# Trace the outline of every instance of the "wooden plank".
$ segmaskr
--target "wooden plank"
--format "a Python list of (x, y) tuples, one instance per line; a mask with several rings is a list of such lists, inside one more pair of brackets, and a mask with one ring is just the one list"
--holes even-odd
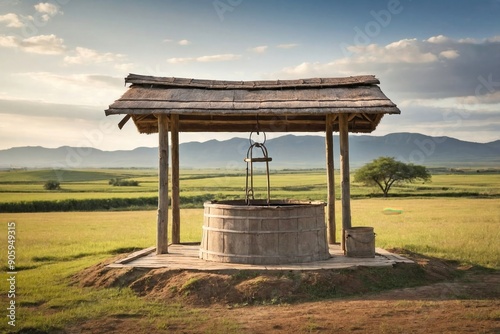
[[(191, 123), (186, 125), (181, 122), (180, 125), (180, 132), (250, 132), (255, 130), (255, 125), (240, 125), (236, 123), (216, 124), (207, 123), (199, 124)], [(296, 125), (294, 124), (280, 127), (271, 124), (270, 125), (259, 123), (261, 131), (270, 132), (325, 132), (325, 124)], [(366, 124), (356, 123), (356, 126), (349, 132), (358, 133), (368, 133), (372, 132), (374, 128)], [(140, 133), (157, 133), (158, 131), (157, 125), (149, 124), (142, 124), (137, 126)], [(338, 131), (337, 126), (334, 124), (334, 131)]]
[(212, 262), (203, 260), (198, 257), (199, 251), (199, 245), (190, 245), (178, 244), (170, 246), (169, 254), (157, 255), (153, 253), (144, 256), (130, 262), (125, 263), (115, 262), (107, 267), (114, 268), (133, 267), (142, 268), (168, 268), (173, 270), (180, 269), (188, 269), (205, 271), (218, 270), (244, 269), (251, 270), (308, 270), (337, 269), (361, 266), (372, 267), (391, 266), (397, 263), (414, 263), (411, 260), (404, 258), (399, 259), (393, 254), (379, 248), (376, 249), (377, 253), (376, 258), (351, 258), (344, 256), (339, 245), (329, 245), (329, 251), (332, 257), (326, 260), (295, 264), (265, 265), (255, 265)]
[(168, 208), (169, 204), (168, 193), (168, 153), (169, 149), (168, 138), (168, 116), (161, 113), (158, 117), (159, 145), (159, 182), (158, 207), (157, 230), (157, 241), (156, 254), (164, 254), (168, 253)]
[(140, 250), (131, 254), (125, 258), (117, 261), (114, 263), (120, 264), (124, 264), (129, 263), (136, 260), (140, 258), (142, 258), (154, 252), (155, 252), (156, 248), (155, 246)]
[(179, 115), (170, 115), (171, 135), (171, 139), (172, 143), (171, 145), (172, 167), (171, 172), (172, 170), (172, 244), (178, 244), (181, 242), (180, 239), (180, 180), (179, 171), (180, 167), (179, 156)]
[(329, 114), (331, 115), (327, 115), (326, 122), (326, 137), (325, 141), (326, 145), (327, 185), (327, 217), (328, 239), (329, 244), (333, 244), (336, 243), (336, 234), (335, 211), (335, 199), (334, 176), (334, 153), (333, 130), (333, 120), (334, 114)]
[(131, 117), (131, 115), (126, 115), (118, 124), (119, 129), (121, 130), (123, 127), (128, 121)]
[(181, 115), (189, 114), (200, 115), (271, 115), (275, 116), (284, 115), (324, 115), (332, 113), (355, 113), (360, 112), (370, 114), (400, 114), (400, 110), (388, 103), (377, 105), (339, 106), (335, 107), (331, 106), (311, 107), (310, 108), (304, 107), (300, 108), (292, 105), (276, 105), (272, 108), (266, 108), (260, 107), (249, 109), (242, 108), (238, 109), (218, 109), (205, 107), (195, 108), (185, 108), (186, 106), (175, 108), (171, 106), (169, 108), (158, 106), (150, 106), (138, 103), (136, 104), (122, 103), (117, 102), (104, 112), (107, 116), (117, 114), (145, 115), (158, 114), (162, 113), (167, 114), (175, 113)]
[(349, 157), (348, 124), (349, 114), (341, 114), (339, 117), (339, 130), (340, 152), (340, 163), (341, 193), (342, 215), (342, 250), (345, 250), (345, 230), (351, 227), (351, 218), (350, 195), (350, 184)]
[(286, 101), (247, 101), (243, 102), (235, 101), (176, 101), (164, 100), (156, 101), (136, 99), (134, 100), (120, 100), (112, 104), (111, 109), (149, 109), (180, 110), (198, 110), (218, 112), (240, 110), (260, 111), (260, 109), (267, 109), (277, 111), (282, 110), (293, 109), (299, 111), (306, 109), (326, 109), (330, 108), (334, 109), (345, 108), (366, 108), (395, 107), (389, 100), (372, 99), (368, 100), (347, 100), (315, 101), (294, 100)]
[(315, 78), (292, 80), (272, 80), (250, 81), (234, 81), (212, 80), (187, 78), (165, 77), (148, 76), (135, 74), (129, 74), (125, 79), (125, 83), (153, 85), (160, 85), (184, 87), (195, 87), (213, 89), (223, 89), (238, 88), (247, 89), (251, 88), (258, 89), (267, 88), (272, 89), (288, 87), (310, 87), (354, 85), (373, 85), (381, 83), (374, 75), (368, 75), (333, 78)]

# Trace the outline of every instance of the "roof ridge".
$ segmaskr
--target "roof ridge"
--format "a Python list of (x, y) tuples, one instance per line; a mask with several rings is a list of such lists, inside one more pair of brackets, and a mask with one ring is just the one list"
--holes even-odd
[(380, 84), (380, 81), (373, 75), (366, 75), (343, 77), (312, 78), (280, 80), (282, 79), (273, 80), (234, 81), (224, 80), (200, 79), (190, 78), (168, 77), (160, 77), (135, 74), (130, 73), (125, 79), (125, 83), (130, 83), (136, 85), (153, 85), (177, 87), (203, 88), (206, 89), (271, 89), (315, 87), (326, 87), (357, 86)]

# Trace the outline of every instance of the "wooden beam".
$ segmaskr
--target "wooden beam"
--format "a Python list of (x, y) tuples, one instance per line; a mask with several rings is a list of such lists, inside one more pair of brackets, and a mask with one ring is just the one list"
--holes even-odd
[(127, 115), (119, 122), (118, 126), (120, 130), (121, 130), (131, 117), (131, 115)]
[(336, 234), (335, 211), (335, 197), (334, 168), (333, 127), (334, 115), (327, 115), (326, 122), (326, 138), (325, 142), (326, 146), (327, 182), (327, 218), (328, 236), (328, 240), (329, 244), (336, 244)]
[(341, 114), (339, 118), (339, 129), (340, 151), (340, 167), (341, 189), (342, 217), (342, 248), (345, 252), (345, 230), (351, 227), (351, 219), (350, 196), (350, 186), (349, 155), (348, 126), (349, 114)]
[(169, 149), (168, 140), (168, 116), (164, 114), (159, 114), (158, 119), (159, 145), (159, 183), (158, 206), (157, 229), (157, 241), (156, 254), (168, 254), (168, 207), (169, 203), (168, 194), (168, 153)]
[(172, 141), (171, 145), (172, 173), (172, 244), (180, 244), (180, 192), (179, 181), (180, 183), (179, 170), (180, 166), (179, 161), (179, 115), (171, 115), (170, 118), (171, 141)]
[(372, 124), (376, 123), (373, 121), (375, 120), (369, 117), (371, 116), (369, 116), (365, 113), (362, 114), (362, 115), (366, 120)]

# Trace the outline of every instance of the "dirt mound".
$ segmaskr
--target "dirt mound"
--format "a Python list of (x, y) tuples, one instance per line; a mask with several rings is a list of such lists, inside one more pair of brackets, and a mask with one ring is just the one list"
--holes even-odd
[(120, 255), (85, 269), (73, 276), (71, 282), (72, 284), (84, 287), (94, 286), (107, 288), (112, 287), (120, 287), (127, 286), (149, 271), (148, 269), (128, 268), (107, 268), (108, 265), (118, 260), (126, 257), (126, 255)]
[(193, 305), (228, 304), (274, 304), (286, 302), (297, 302), (357, 295), (393, 289), (426, 285), (455, 278), (461, 271), (457, 263), (432, 258), (402, 250), (392, 250), (414, 260), (417, 264), (398, 264), (392, 267), (373, 268), (361, 267), (339, 270), (295, 271), (270, 271), (240, 270), (209, 272), (190, 270), (149, 269), (133, 268), (110, 268), (106, 266), (118, 258), (113, 258), (84, 270), (73, 277), (72, 282), (80, 286), (111, 287), (130, 287), (137, 295), (157, 300), (174, 300)]
[(445, 280), (453, 278), (463, 273), (464, 269), (468, 269), (472, 267), (463, 267), (456, 261), (449, 260), (445, 260), (427, 256), (406, 250), (397, 248), (388, 250), (392, 253), (395, 253), (411, 259), (417, 264), (423, 268), (428, 278), (432, 280)]

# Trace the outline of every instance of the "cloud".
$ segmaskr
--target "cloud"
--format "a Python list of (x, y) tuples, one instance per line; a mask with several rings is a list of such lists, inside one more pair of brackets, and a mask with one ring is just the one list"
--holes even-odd
[(15, 48), (19, 46), (19, 42), (17, 38), (13, 36), (8, 36), (0, 35), (0, 47), (13, 48)]
[(439, 55), (441, 58), (454, 59), (459, 57), (459, 52), (456, 50), (445, 50), (447, 51), (442, 51)]
[(173, 64), (178, 64), (187, 63), (191, 62), (196, 61), (196, 58), (188, 57), (183, 57), (185, 58), (179, 57), (174, 57), (176, 58), (171, 58), (167, 59), (167, 62)]
[(427, 39), (427, 42), (437, 44), (448, 43), (452, 41), (453, 40), (443, 35), (437, 35), (439, 36), (434, 36)]
[(131, 72), (135, 65), (134, 63), (123, 63), (119, 64), (115, 64), (114, 67), (116, 69), (123, 72)]
[(221, 54), (217, 55), (203, 56), (196, 58), (196, 61), (201, 62), (211, 62), (226, 61), (230, 61), (237, 60), (241, 58), (241, 55), (231, 54)]
[(0, 36), (0, 47), (15, 48), (28, 53), (42, 54), (49, 55), (55, 55), (62, 54), (65, 50), (64, 42), (63, 39), (59, 38), (52, 34), (50, 35), (40, 35), (27, 38), (21, 39), (15, 36), (6, 36), (4, 35)]
[(1, 15), (0, 16), (0, 22), (2, 22), (6, 23), (6, 26), (9, 27), (16, 28), (20, 28), (24, 26), (23, 22), (22, 22), (17, 14), (11, 13), (7, 13), (9, 14)]
[(268, 48), (268, 46), (264, 46), (266, 45), (263, 46), (259, 46), (252, 48), (249, 49), (249, 51), (261, 54), (266, 52)]
[[(123, 78), (108, 76), (97, 74), (78, 74), (66, 75), (57, 73), (45, 72), (26, 72), (11, 75), (11, 80), (15, 83), (23, 83), (25, 90), (30, 92), (30, 98), (48, 103), (61, 103), (79, 105), (99, 106), (104, 107), (108, 105), (110, 101), (110, 97), (119, 97), (123, 92)], [(22, 98), (23, 96), (9, 96), (8, 99)]]
[(186, 39), (184, 39), (176, 41), (173, 39), (167, 38), (162, 40), (162, 43), (171, 43), (175, 42), (177, 44), (182, 46), (186, 46), (192, 44), (192, 42)]
[(303, 62), (294, 66), (283, 68), (279, 72), (268, 74), (273, 78), (283, 78), (339, 76), (345, 76), (367, 74), (375, 74), (381, 81), (381, 87), (392, 96), (396, 94), (399, 98), (407, 99), (412, 98), (436, 99), (480, 96), (500, 92), (500, 35), (480, 40), (467, 38), (459, 40), (440, 35), (423, 40), (411, 39), (404, 39), (385, 44), (353, 45), (345, 47), (346, 55), (341, 58), (333, 59), (329, 62)]
[(33, 6), (36, 11), (36, 15), (23, 16), (13, 13), (8, 13), (0, 16), (0, 23), (6, 23), (6, 26), (10, 28), (22, 28), (33, 22), (43, 25), (56, 15), (62, 15), (63, 13), (58, 6), (52, 3), (39, 3)]
[(241, 58), (241, 55), (233, 54), (219, 54), (217, 55), (213, 55), (196, 57), (174, 58), (170, 58), (166, 61), (172, 64), (179, 64), (193, 62), (211, 62), (228, 61), (232, 61), (237, 60)]
[(182, 46), (186, 46), (191, 44), (192, 43), (188, 40), (184, 39), (179, 41), (176, 43)]
[(34, 6), (36, 11), (41, 15), (42, 20), (46, 22), (50, 20), (53, 17), (59, 14), (63, 14), (63, 12), (59, 10), (59, 7), (54, 4), (50, 3), (39, 3)]
[(64, 56), (64, 62), (68, 64), (90, 64), (110, 62), (116, 62), (124, 59), (126, 55), (119, 54), (109, 53), (102, 53), (95, 50), (82, 47), (76, 47), (74, 51), (72, 56)]
[(25, 39), (21, 43), (21, 48), (26, 52), (42, 54), (55, 55), (63, 53), (65, 49), (63, 42), (63, 39), (59, 38), (52, 34), (53, 35), (43, 35), (35, 36)]
[(96, 109), (86, 106), (79, 106), (66, 104), (48, 103), (40, 101), (31, 100), (9, 99), (0, 99), (0, 113), (7, 115), (14, 115), (35, 116), (45, 118), (62, 118), (75, 119), (97, 120), (102, 117), (102, 114), (88, 112), (89, 110)]
[(17, 74), (15, 76), (28, 77), (34, 80), (40, 81), (54, 86), (65, 87), (77, 85), (78, 86), (98, 86), (102, 88), (107, 86), (108, 87), (115, 87), (123, 85), (123, 79), (109, 76), (101, 75), (84, 74), (64, 75), (48, 72), (26, 72)]
[(386, 116), (380, 124), (374, 134), (379, 135), (394, 132), (396, 128), (398, 132), (416, 132), (433, 136), (448, 136), (458, 138), (463, 138), (467, 140), (483, 142), (498, 140), (498, 134), (500, 131), (500, 120), (494, 112), (490, 112), (479, 110), (472, 111), (459, 108), (441, 108), (425, 105), (406, 105), (402, 110), (402, 115)]
[(422, 43), (414, 39), (404, 39), (389, 44), (385, 46), (380, 46), (376, 44), (350, 46), (346, 49), (352, 53), (353, 57), (341, 59), (338, 63), (340, 64), (363, 63), (409, 63), (414, 64), (436, 62), (439, 56), (421, 47)]
[(295, 43), (290, 43), (288, 44), (280, 44), (275, 47), (283, 49), (289, 49), (294, 48), (300, 45)]

